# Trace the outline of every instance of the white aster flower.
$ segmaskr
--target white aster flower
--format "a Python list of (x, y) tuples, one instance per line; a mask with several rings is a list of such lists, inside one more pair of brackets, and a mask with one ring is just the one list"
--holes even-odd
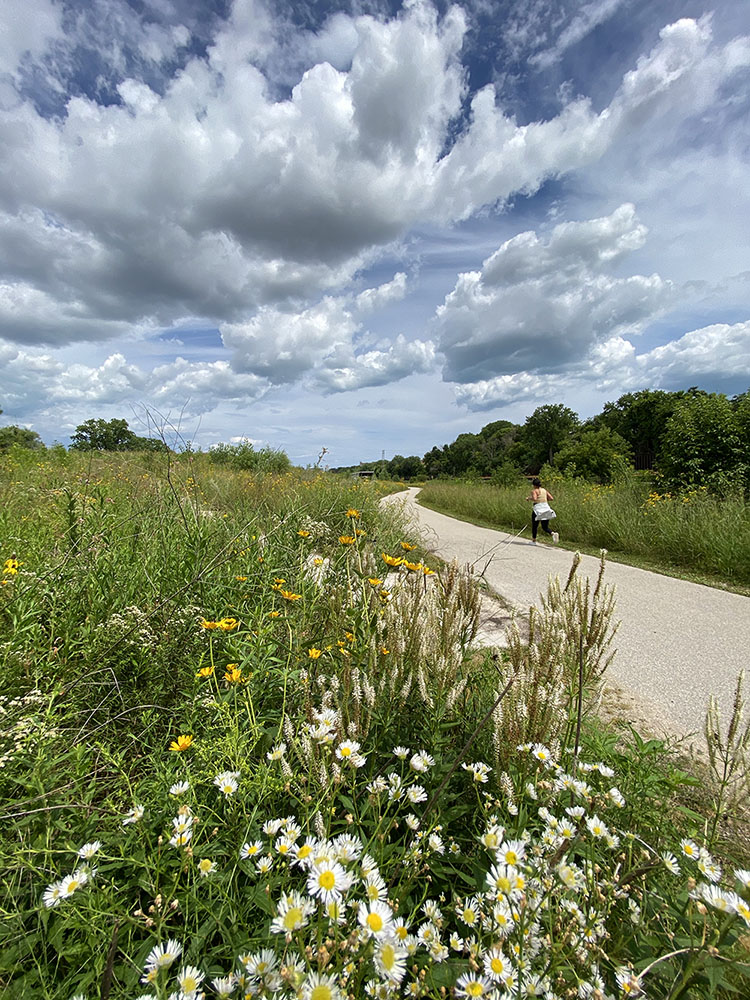
[(221, 792), (225, 797), (229, 797), (237, 791), (238, 787), (238, 780), (240, 772), (225, 771), (217, 775), (213, 781), (214, 785), (218, 787)]
[(298, 892), (294, 891), (280, 899), (277, 910), (277, 914), (270, 926), (271, 933), (282, 933), (290, 936), (296, 931), (307, 925), (310, 915), (315, 912), (315, 905), (314, 901)]
[(142, 805), (135, 805), (126, 815), (122, 821), (122, 825), (127, 825), (136, 823), (143, 817), (145, 810)]
[(412, 804), (417, 804), (427, 800), (427, 793), (423, 786), (418, 784), (414, 784), (407, 788), (406, 795), (407, 800)]
[(433, 766), (435, 762), (433, 757), (424, 751), (419, 751), (413, 755), (410, 761), (410, 767), (417, 772), (426, 772), (429, 768)]
[(45, 889), (43, 897), (43, 902), (46, 907), (50, 908), (58, 905), (64, 897), (61, 880), (51, 884)]
[(302, 985), (301, 992), (302, 1000), (343, 1000), (343, 995), (337, 984), (333, 976), (318, 972), (311, 972), (306, 978)]
[(269, 761), (277, 761), (282, 759), (286, 751), (286, 744), (282, 742), (272, 748), (266, 755)]
[(396, 938), (386, 938), (379, 941), (374, 954), (375, 965), (378, 973), (390, 983), (399, 984), (402, 980), (406, 971), (406, 960), (408, 956), (407, 950), (401, 946)]
[(252, 842), (245, 842), (240, 850), (240, 859), (244, 860), (250, 858), (258, 856), (263, 851), (263, 844), (261, 840), (256, 840)]
[(101, 842), (99, 840), (87, 843), (82, 846), (77, 853), (80, 858), (87, 860), (89, 860), (95, 856), (102, 846)]
[(468, 972), (460, 976), (456, 983), (456, 995), (460, 997), (475, 998), (485, 997), (494, 992), (494, 984), (487, 976), (472, 972)]
[(225, 977), (216, 978), (212, 979), (212, 985), (218, 996), (227, 997), (233, 993), (237, 985), (237, 979), (235, 975), (231, 974)]
[(336, 861), (322, 861), (315, 864), (308, 874), (307, 883), (308, 892), (324, 902), (341, 899), (350, 887), (354, 877), (349, 873)]
[(409, 748), (402, 746), (397, 746), (393, 748), (393, 754), (398, 758), (402, 760), (406, 759), (410, 752)]
[(381, 939), (393, 937), (393, 916), (390, 907), (380, 900), (376, 899), (368, 902), (367, 906), (361, 904), (358, 911), (358, 922), (367, 936)]
[(181, 781), (170, 786), (169, 794), (173, 796), (178, 796), (183, 794), (188, 791), (190, 787), (190, 783), (187, 781)]
[(207, 858), (203, 858), (198, 863), (198, 867), (201, 877), (208, 877), (216, 871), (218, 866), (216, 861)]
[(155, 946), (148, 954), (145, 964), (145, 970), (148, 971), (162, 969), (170, 967), (182, 953), (182, 946), (175, 939), (168, 939), (166, 943)]

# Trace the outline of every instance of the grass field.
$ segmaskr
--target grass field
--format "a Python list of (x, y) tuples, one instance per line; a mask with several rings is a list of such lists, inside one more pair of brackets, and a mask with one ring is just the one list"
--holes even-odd
[[(694, 574), (741, 588), (750, 588), (750, 508), (741, 495), (732, 500), (718, 500), (703, 490), (695, 490), (679, 495), (659, 492), (645, 479), (634, 476), (629, 482), (611, 486), (588, 485), (570, 481), (550, 482), (549, 487), (555, 498), (554, 505), (557, 515), (554, 526), (566, 544), (584, 546), (594, 550), (604, 548), (613, 554), (672, 573)], [(490, 484), (435, 480), (425, 484), (420, 494), (420, 502), (448, 514), (515, 531), (526, 525), (530, 537), (530, 504), (523, 499), (529, 492), (528, 482), (520, 479), (517, 487), (497, 487)]]
[(432, 568), (393, 512), (380, 507), (381, 489), (315, 472), (254, 475), (208, 464), (204, 456), (36, 454), (17, 450), (0, 459), (2, 730), (0, 737), (0, 989), (9, 999), (267, 997), (331, 1000), (366, 997), (617, 997), (646, 995), (665, 998), (748, 995), (750, 872), (732, 822), (745, 790), (742, 751), (717, 722), (714, 794), (688, 809), (678, 793), (696, 781), (677, 768), (661, 742), (602, 730), (587, 716), (611, 654), (611, 596), (604, 586), (591, 595), (572, 573), (502, 655), (471, 649), (479, 618), (477, 587), (455, 567)]

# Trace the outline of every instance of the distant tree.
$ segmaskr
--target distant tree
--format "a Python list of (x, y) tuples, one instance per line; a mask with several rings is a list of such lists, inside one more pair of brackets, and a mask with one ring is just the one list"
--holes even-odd
[(527, 419), (520, 432), (519, 439), (526, 462), (533, 470), (537, 470), (546, 462), (551, 463), (556, 452), (569, 442), (580, 423), (578, 414), (562, 404), (547, 404), (537, 408)]
[(77, 426), (76, 432), (72, 437), (71, 447), (76, 450), (95, 450), (116, 451), (129, 450), (136, 436), (129, 428), (126, 419), (112, 419), (108, 421), (101, 419), (90, 419)]
[(421, 459), (417, 456), (410, 456), (406, 457), (399, 455), (395, 455), (388, 464), (388, 473), (391, 478), (399, 480), (408, 480), (424, 476), (424, 467)]
[(0, 452), (7, 452), (13, 445), (32, 450), (41, 450), (45, 449), (45, 445), (37, 432), (15, 425), (10, 425), (0, 428)]
[(710, 490), (719, 494), (730, 494), (739, 488), (750, 489), (750, 462), (744, 404), (733, 405), (724, 394), (701, 394), (683, 398), (667, 423), (662, 440), (659, 468), (668, 484), (677, 489), (704, 485)]
[(430, 478), (435, 478), (446, 473), (446, 466), (447, 462), (445, 445), (442, 449), (436, 446), (429, 452), (425, 454), (422, 460), (426, 475)]
[(602, 483), (610, 483), (627, 470), (630, 462), (631, 448), (624, 438), (608, 427), (604, 426), (597, 428), (583, 428), (575, 439), (564, 445), (555, 455), (554, 466), (562, 471), (566, 476), (579, 477), (591, 482)]

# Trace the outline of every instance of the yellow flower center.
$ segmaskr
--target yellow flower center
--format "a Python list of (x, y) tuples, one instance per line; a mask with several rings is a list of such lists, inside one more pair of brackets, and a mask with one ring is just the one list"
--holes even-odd
[(331, 988), (325, 984), (319, 984), (313, 988), (310, 994), (310, 1000), (332, 1000), (332, 996), (333, 996)]
[(396, 963), (395, 951), (392, 945), (386, 943), (381, 950), (381, 962), (386, 970), (391, 971)]
[(465, 988), (468, 996), (473, 997), (481, 997), (484, 993), (484, 988), (481, 982), (477, 981), (474, 981), (467, 983)]
[(501, 958), (497, 957), (493, 957), (490, 963), (490, 967), (493, 973), (498, 974), (502, 974), (505, 968), (505, 964)]
[(335, 884), (335, 876), (333, 872), (328, 870), (321, 873), (318, 880), (320, 887), (326, 890), (331, 890)]
[(375, 912), (370, 912), (367, 917), (367, 924), (369, 928), (375, 932), (382, 930), (384, 921), (381, 916)]
[(345, 746), (340, 748), (341, 757), (350, 756), (352, 752), (351, 747)]
[(301, 924), (302, 918), (302, 911), (300, 907), (293, 907), (288, 910), (284, 916), (283, 924), (286, 930), (293, 930)]

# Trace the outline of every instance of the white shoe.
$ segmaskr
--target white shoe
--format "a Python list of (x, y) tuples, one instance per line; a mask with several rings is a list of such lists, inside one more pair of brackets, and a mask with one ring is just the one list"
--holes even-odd
[(534, 545), (538, 544), (536, 539), (533, 539), (529, 541), (529, 544)]
[(552, 537), (553, 543), (558, 543), (559, 541), (559, 533), (557, 532), (552, 532)]

